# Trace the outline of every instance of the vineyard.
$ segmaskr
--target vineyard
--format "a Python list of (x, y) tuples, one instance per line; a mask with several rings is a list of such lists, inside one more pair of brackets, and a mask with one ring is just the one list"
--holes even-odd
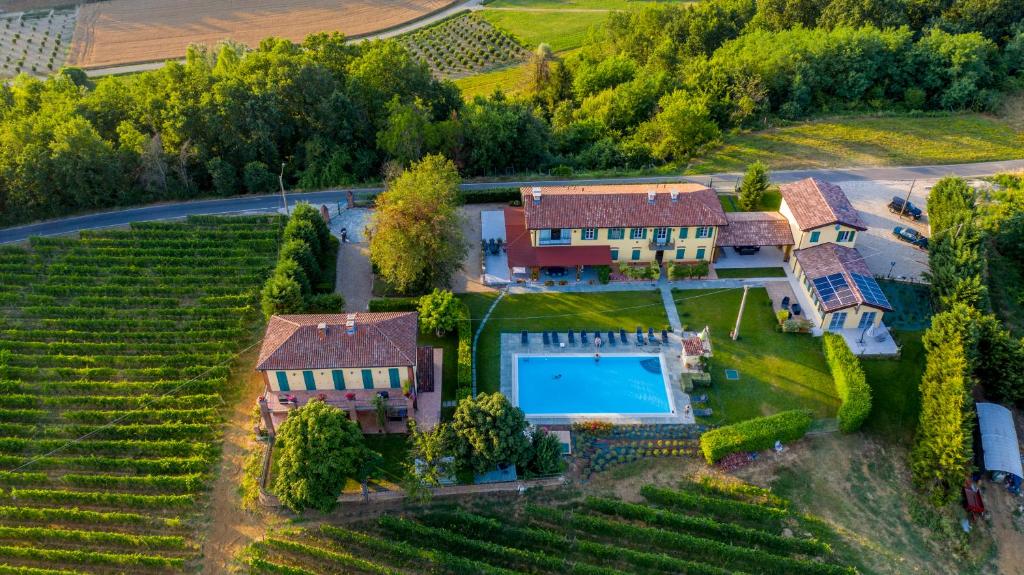
[(681, 573), (701, 575), (723, 575), (736, 572), (796, 575), (852, 575), (857, 571), (839, 562), (828, 540), (835, 535), (817, 519), (789, 511), (788, 503), (759, 488), (744, 485), (727, 487), (694, 483), (684, 491), (647, 486), (640, 490), (646, 501), (642, 504), (594, 496), (563, 506), (527, 504), (516, 513), (507, 505), (473, 511), (446, 506), (407, 516), (384, 515), (374, 522), (344, 528), (328, 525), (305, 531), (290, 530), (270, 535), (250, 546), (241, 559), (252, 574), (324, 575), (334, 573), (396, 574), (403, 573), (471, 573), (501, 575), (517, 573), (609, 575), (631, 573)]
[(24, 72), (36, 76), (44, 77), (57, 70), (62, 66), (67, 54), (75, 24), (76, 9), (63, 9), (12, 14), (0, 18), (0, 78), (9, 78)]
[(185, 570), (198, 555), (197, 522), (213, 465), (218, 456), (226, 386), (232, 361), (246, 344), (256, 341), (259, 318), (257, 291), (275, 261), (283, 221), (275, 216), (248, 218), (194, 218), (185, 223), (135, 223), (130, 230), (83, 232), (81, 239), (33, 238), (30, 248), (2, 247), (0, 253), (0, 387), (5, 393), (0, 422), (0, 573), (165, 573)]
[(434, 75), (442, 77), (460, 77), (525, 61), (530, 52), (509, 34), (496, 28), (476, 14), (467, 13), (403, 37), (403, 43), (415, 56), (426, 62)]

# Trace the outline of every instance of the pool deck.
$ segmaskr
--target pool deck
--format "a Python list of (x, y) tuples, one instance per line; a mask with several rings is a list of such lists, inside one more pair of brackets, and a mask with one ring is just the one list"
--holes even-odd
[(646, 356), (661, 355), (669, 378), (669, 387), (676, 410), (674, 415), (638, 416), (610, 414), (606, 417), (584, 416), (527, 416), (528, 421), (536, 425), (565, 425), (573, 422), (599, 419), (621, 424), (647, 423), (668, 424), (694, 424), (695, 420), (691, 410), (689, 395), (683, 392), (679, 383), (683, 371), (681, 358), (682, 350), (681, 339), (677, 333), (670, 333), (668, 346), (652, 345), (636, 346), (635, 331), (627, 334), (627, 344), (612, 346), (605, 344), (598, 348), (593, 345), (592, 336), (594, 330), (588, 330), (592, 340), (586, 345), (581, 345), (577, 333), (575, 346), (568, 344), (566, 332), (560, 332), (561, 345), (543, 345), (542, 333), (530, 332), (528, 344), (522, 346), (520, 333), (502, 333), (501, 340), (500, 390), (508, 398), (514, 398), (514, 359), (517, 354), (555, 355), (564, 354), (599, 353), (603, 356), (615, 355)]

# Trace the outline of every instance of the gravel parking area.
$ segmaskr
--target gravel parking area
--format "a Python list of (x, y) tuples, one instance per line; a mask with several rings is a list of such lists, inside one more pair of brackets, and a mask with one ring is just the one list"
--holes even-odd
[[(900, 219), (897, 214), (890, 213), (887, 206), (893, 196), (905, 197), (911, 186), (911, 181), (847, 181), (843, 182), (833, 182), (843, 189), (853, 205), (858, 210), (869, 229), (861, 233), (857, 241), (857, 247), (875, 275), (911, 281), (923, 281), (923, 273), (927, 268), (927, 252), (900, 240), (891, 231), (895, 226), (912, 227), (925, 235), (929, 235), (927, 213), (918, 223), (909, 218)], [(925, 209), (926, 195), (935, 180), (926, 181), (918, 180), (909, 199), (915, 205)]]

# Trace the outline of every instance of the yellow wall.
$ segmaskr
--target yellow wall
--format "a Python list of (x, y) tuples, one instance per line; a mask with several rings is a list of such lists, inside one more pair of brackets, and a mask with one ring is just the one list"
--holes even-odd
[[(836, 224), (830, 224), (805, 231), (800, 229), (796, 224), (792, 212), (786, 202), (782, 200), (779, 211), (789, 221), (795, 242), (793, 249), (802, 249), (826, 243), (833, 243), (851, 248), (855, 247), (856, 241), (861, 232), (850, 227), (841, 225), (836, 230)], [(837, 235), (841, 232), (854, 232), (852, 240), (840, 242)], [(811, 242), (811, 236), (814, 231), (818, 231), (818, 242)]]
[[(614, 263), (650, 262), (655, 260), (657, 249), (649, 249), (655, 233), (655, 228), (647, 228), (647, 239), (630, 240), (630, 228), (624, 228), (623, 239), (608, 239), (608, 228), (597, 228), (596, 240), (583, 240), (583, 229), (571, 229), (570, 244), (561, 245), (580, 246), (607, 246), (618, 251), (618, 258)], [(717, 230), (716, 226), (711, 226), (711, 237), (697, 239), (697, 227), (681, 228), (677, 227), (671, 228), (671, 237), (669, 241), (674, 247), (664, 249), (663, 261), (676, 261), (677, 249), (684, 249), (683, 257), (680, 261), (696, 261), (698, 249), (704, 248), (703, 260), (712, 261)], [(542, 249), (547, 246), (540, 245), (540, 230), (531, 230), (531, 239), (534, 246)], [(631, 260), (633, 249), (640, 249), (640, 260)], [(687, 230), (685, 239), (679, 240), (682, 229)]]
[[(345, 368), (337, 371), (342, 371), (344, 376), (345, 389), (363, 389), (362, 369), (354, 368)], [(332, 370), (311, 370), (313, 374), (315, 385), (317, 390), (335, 390)], [(389, 368), (368, 368), (372, 371), (374, 389), (386, 389), (391, 387), (389, 372)], [(303, 370), (290, 370), (282, 372), (287, 376), (289, 390), (306, 390), (305, 380), (303, 374)], [(281, 391), (278, 382), (277, 370), (267, 370), (267, 382), (273, 391)], [(395, 366), (399, 371), (399, 381), (410, 380), (409, 366)]]

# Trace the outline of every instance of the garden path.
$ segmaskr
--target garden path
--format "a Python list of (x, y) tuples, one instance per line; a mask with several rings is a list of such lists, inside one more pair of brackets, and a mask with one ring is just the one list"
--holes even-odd
[(682, 333), (682, 326), (677, 307), (674, 300), (671, 286), (667, 281), (661, 280), (659, 283), (659, 287), (668, 320), (673, 332), (678, 333)]

